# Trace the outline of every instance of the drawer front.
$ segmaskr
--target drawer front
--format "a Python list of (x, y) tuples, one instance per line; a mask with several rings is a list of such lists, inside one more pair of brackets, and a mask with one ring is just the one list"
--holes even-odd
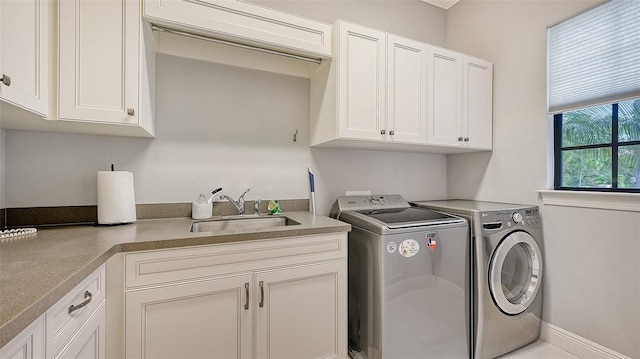
[(47, 358), (51, 358), (62, 349), (65, 345), (86, 322), (105, 300), (105, 266), (103, 265), (95, 271), (50, 308), (46, 311), (46, 344)]
[(347, 232), (344, 233), (252, 241), (185, 248), (131, 253), (125, 253), (125, 288), (129, 289), (142, 286), (188, 280), (275, 267), (309, 263), (330, 259), (347, 258)]

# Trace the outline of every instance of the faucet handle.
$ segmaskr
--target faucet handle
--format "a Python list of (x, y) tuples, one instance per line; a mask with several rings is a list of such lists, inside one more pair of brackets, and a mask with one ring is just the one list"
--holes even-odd
[(254, 214), (258, 215), (259, 213), (259, 207), (262, 200), (260, 199), (256, 199), (254, 202)]
[(240, 197), (240, 198), (244, 198), (244, 197), (246, 194), (247, 193), (251, 190), (250, 189), (249, 187), (247, 190), (243, 192), (243, 193)]

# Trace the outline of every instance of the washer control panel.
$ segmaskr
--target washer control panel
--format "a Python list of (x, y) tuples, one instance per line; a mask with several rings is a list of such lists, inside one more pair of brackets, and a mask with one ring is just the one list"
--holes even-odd
[(482, 228), (485, 230), (493, 230), (509, 228), (515, 228), (523, 226), (534, 227), (539, 227), (541, 224), (538, 207), (530, 207), (528, 208), (499, 210), (495, 211), (488, 211), (480, 213)]
[(400, 195), (359, 195), (357, 196), (342, 196), (338, 197), (338, 204), (341, 211), (359, 211), (375, 209), (381, 210), (388, 209), (398, 209), (410, 207), (409, 203)]

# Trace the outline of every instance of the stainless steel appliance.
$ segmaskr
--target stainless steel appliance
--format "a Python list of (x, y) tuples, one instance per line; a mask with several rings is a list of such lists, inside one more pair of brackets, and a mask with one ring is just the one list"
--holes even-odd
[(379, 196), (347, 196), (338, 198), (331, 212), (333, 217), (351, 224), (352, 230), (349, 235), (349, 340), (352, 355), (369, 359), (390, 358), (469, 358), (471, 341), (469, 320), (471, 300), (469, 289), (470, 255), (469, 230), (467, 221), (459, 217), (413, 207), (399, 195)]
[(473, 305), (474, 359), (494, 358), (519, 348), (539, 338), (542, 307), (542, 223), (537, 206), (526, 206), (514, 204), (460, 200), (415, 202), (414, 205), (466, 217), (470, 222), (474, 256)]

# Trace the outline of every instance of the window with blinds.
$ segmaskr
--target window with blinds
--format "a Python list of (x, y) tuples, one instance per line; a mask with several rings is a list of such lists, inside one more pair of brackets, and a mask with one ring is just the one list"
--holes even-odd
[(548, 82), (548, 113), (552, 114), (592, 106), (617, 102), (622, 100), (640, 97), (640, 0), (612, 0), (597, 7), (548, 28), (547, 32), (548, 40), (547, 66)]
[(554, 189), (576, 190), (640, 192), (640, 0), (611, 0), (597, 7), (548, 28), (547, 74), (548, 80), (548, 113), (554, 115)]

